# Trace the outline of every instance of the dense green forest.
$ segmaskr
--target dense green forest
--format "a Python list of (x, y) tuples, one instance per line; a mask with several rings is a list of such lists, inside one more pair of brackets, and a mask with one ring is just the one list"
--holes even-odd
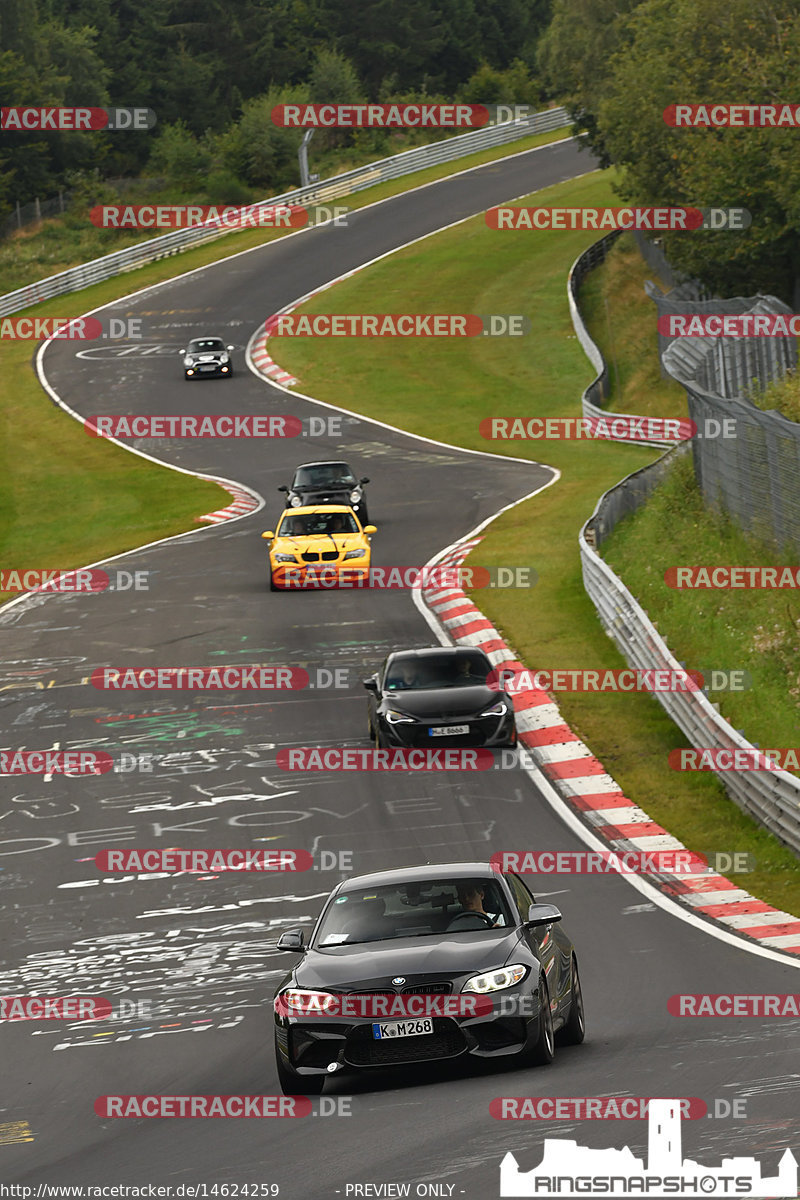
[[(133, 176), (145, 171), (183, 183), (185, 175), (217, 176), (219, 199), (236, 200), (229, 190), (237, 182), (262, 188), (296, 186), (298, 133), (274, 129), (268, 119), (273, 104), (295, 100), (373, 100), (429, 98), (537, 102), (540, 92), (532, 77), (537, 42), (550, 17), (548, 0), (187, 0), (2, 0), (0, 7), (0, 94), (4, 105), (133, 105), (152, 108), (159, 122), (154, 133), (0, 133), (0, 216), (14, 203), (49, 196), (74, 181), (76, 172), (98, 171), (103, 177)], [(324, 134), (329, 139), (372, 138), (379, 154), (385, 132)]]
[[(4, 104), (135, 105), (153, 109), (159, 123), (150, 133), (0, 133), (0, 220), (19, 202), (52, 196), (61, 188), (73, 189), (82, 200), (99, 199), (104, 179), (146, 176), (184, 193), (201, 183), (206, 200), (233, 204), (297, 186), (298, 131), (277, 129), (270, 120), (271, 107), (283, 102), (428, 99), (482, 102), (565, 103), (603, 165), (616, 164), (622, 171), (621, 197), (625, 202), (748, 208), (754, 219), (746, 234), (665, 234), (665, 248), (675, 265), (702, 279), (718, 294), (771, 292), (800, 305), (800, 129), (674, 129), (665, 123), (662, 110), (674, 103), (796, 103), (800, 93), (800, 0), (561, 0), (191, 0), (3, 0), (0, 4), (0, 95)], [(340, 149), (378, 158), (414, 143), (386, 130), (320, 131), (313, 144), (313, 158), (335, 168)]]

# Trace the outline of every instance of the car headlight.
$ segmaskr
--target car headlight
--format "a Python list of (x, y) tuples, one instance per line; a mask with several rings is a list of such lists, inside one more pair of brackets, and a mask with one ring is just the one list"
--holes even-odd
[(335, 994), (321, 991), (290, 988), (275, 997), (275, 1007), (277, 1011), (283, 1011), (289, 1013), (308, 1014), (309, 1010), (315, 1013), (334, 1010), (337, 1006), (339, 999)]
[(346, 552), (344, 556), (344, 560), (354, 559), (364, 557), (366, 553), (366, 550), (362, 548), (363, 549), (357, 549), (351, 550)]
[(412, 717), (397, 711), (397, 710), (388, 709), (385, 714), (387, 722), (391, 724), (404, 723), (415, 723), (415, 719)]
[(470, 978), (462, 987), (462, 992), (472, 992), (481, 994), (506, 989), (520, 982), (527, 975), (528, 968), (522, 964), (515, 964), (510, 966), (502, 967), (496, 970), (479, 974)]
[(285, 563), (295, 563), (297, 560), (295, 554), (279, 553), (274, 555), (275, 561)]
[(508, 704), (504, 700), (500, 700), (482, 711), (480, 715), (483, 716), (504, 716), (509, 710)]
[(358, 502), (362, 497), (363, 493), (360, 488), (355, 488), (350, 494), (350, 501), (354, 503)]
[(224, 364), (229, 362), (229, 356), (226, 352), (220, 355), (220, 362)]
[(290, 495), (289, 502), (292, 507), (298, 507), (302, 505), (302, 500), (300, 496), (292, 493)]
[(186, 366), (192, 366), (194, 363), (194, 358), (191, 356), (185, 356), (184, 362)]

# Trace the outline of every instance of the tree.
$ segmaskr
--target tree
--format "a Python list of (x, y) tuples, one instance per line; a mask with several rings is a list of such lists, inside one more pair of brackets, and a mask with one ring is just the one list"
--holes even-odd
[(744, 232), (693, 232), (664, 234), (664, 249), (672, 262), (722, 296), (770, 291), (791, 303), (800, 298), (800, 253), (797, 130), (760, 128), (678, 129), (664, 122), (663, 109), (673, 103), (773, 103), (800, 95), (800, 2), (789, 0), (706, 0), (701, 8), (691, 0), (648, 0), (627, 17), (620, 50), (613, 56), (597, 116), (603, 142), (614, 162), (624, 169), (621, 195), (631, 203), (709, 207), (746, 207), (752, 214), (752, 226)]

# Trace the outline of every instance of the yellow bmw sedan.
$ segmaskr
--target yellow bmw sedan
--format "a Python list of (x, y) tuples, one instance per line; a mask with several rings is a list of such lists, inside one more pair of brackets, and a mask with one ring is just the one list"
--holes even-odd
[(261, 535), (269, 541), (270, 591), (341, 586), (364, 586), (368, 583), (371, 551), (369, 536), (377, 531), (374, 525), (362, 526), (351, 508), (341, 505), (323, 505), (291, 508), (283, 512), (276, 532), (269, 530)]

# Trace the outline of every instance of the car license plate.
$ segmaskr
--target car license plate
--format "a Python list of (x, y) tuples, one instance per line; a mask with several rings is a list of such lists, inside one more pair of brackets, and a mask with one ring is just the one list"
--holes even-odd
[(374, 1023), (372, 1027), (374, 1039), (378, 1040), (390, 1038), (420, 1035), (433, 1033), (433, 1021), (429, 1018), (395, 1022), (381, 1023)]
[(469, 725), (455, 725), (451, 726), (429, 727), (429, 735), (433, 737), (438, 736), (443, 736), (466, 735), (469, 731)]
[(201, 364), (200, 369), (202, 371), (212, 371), (217, 369), (215, 364)]

